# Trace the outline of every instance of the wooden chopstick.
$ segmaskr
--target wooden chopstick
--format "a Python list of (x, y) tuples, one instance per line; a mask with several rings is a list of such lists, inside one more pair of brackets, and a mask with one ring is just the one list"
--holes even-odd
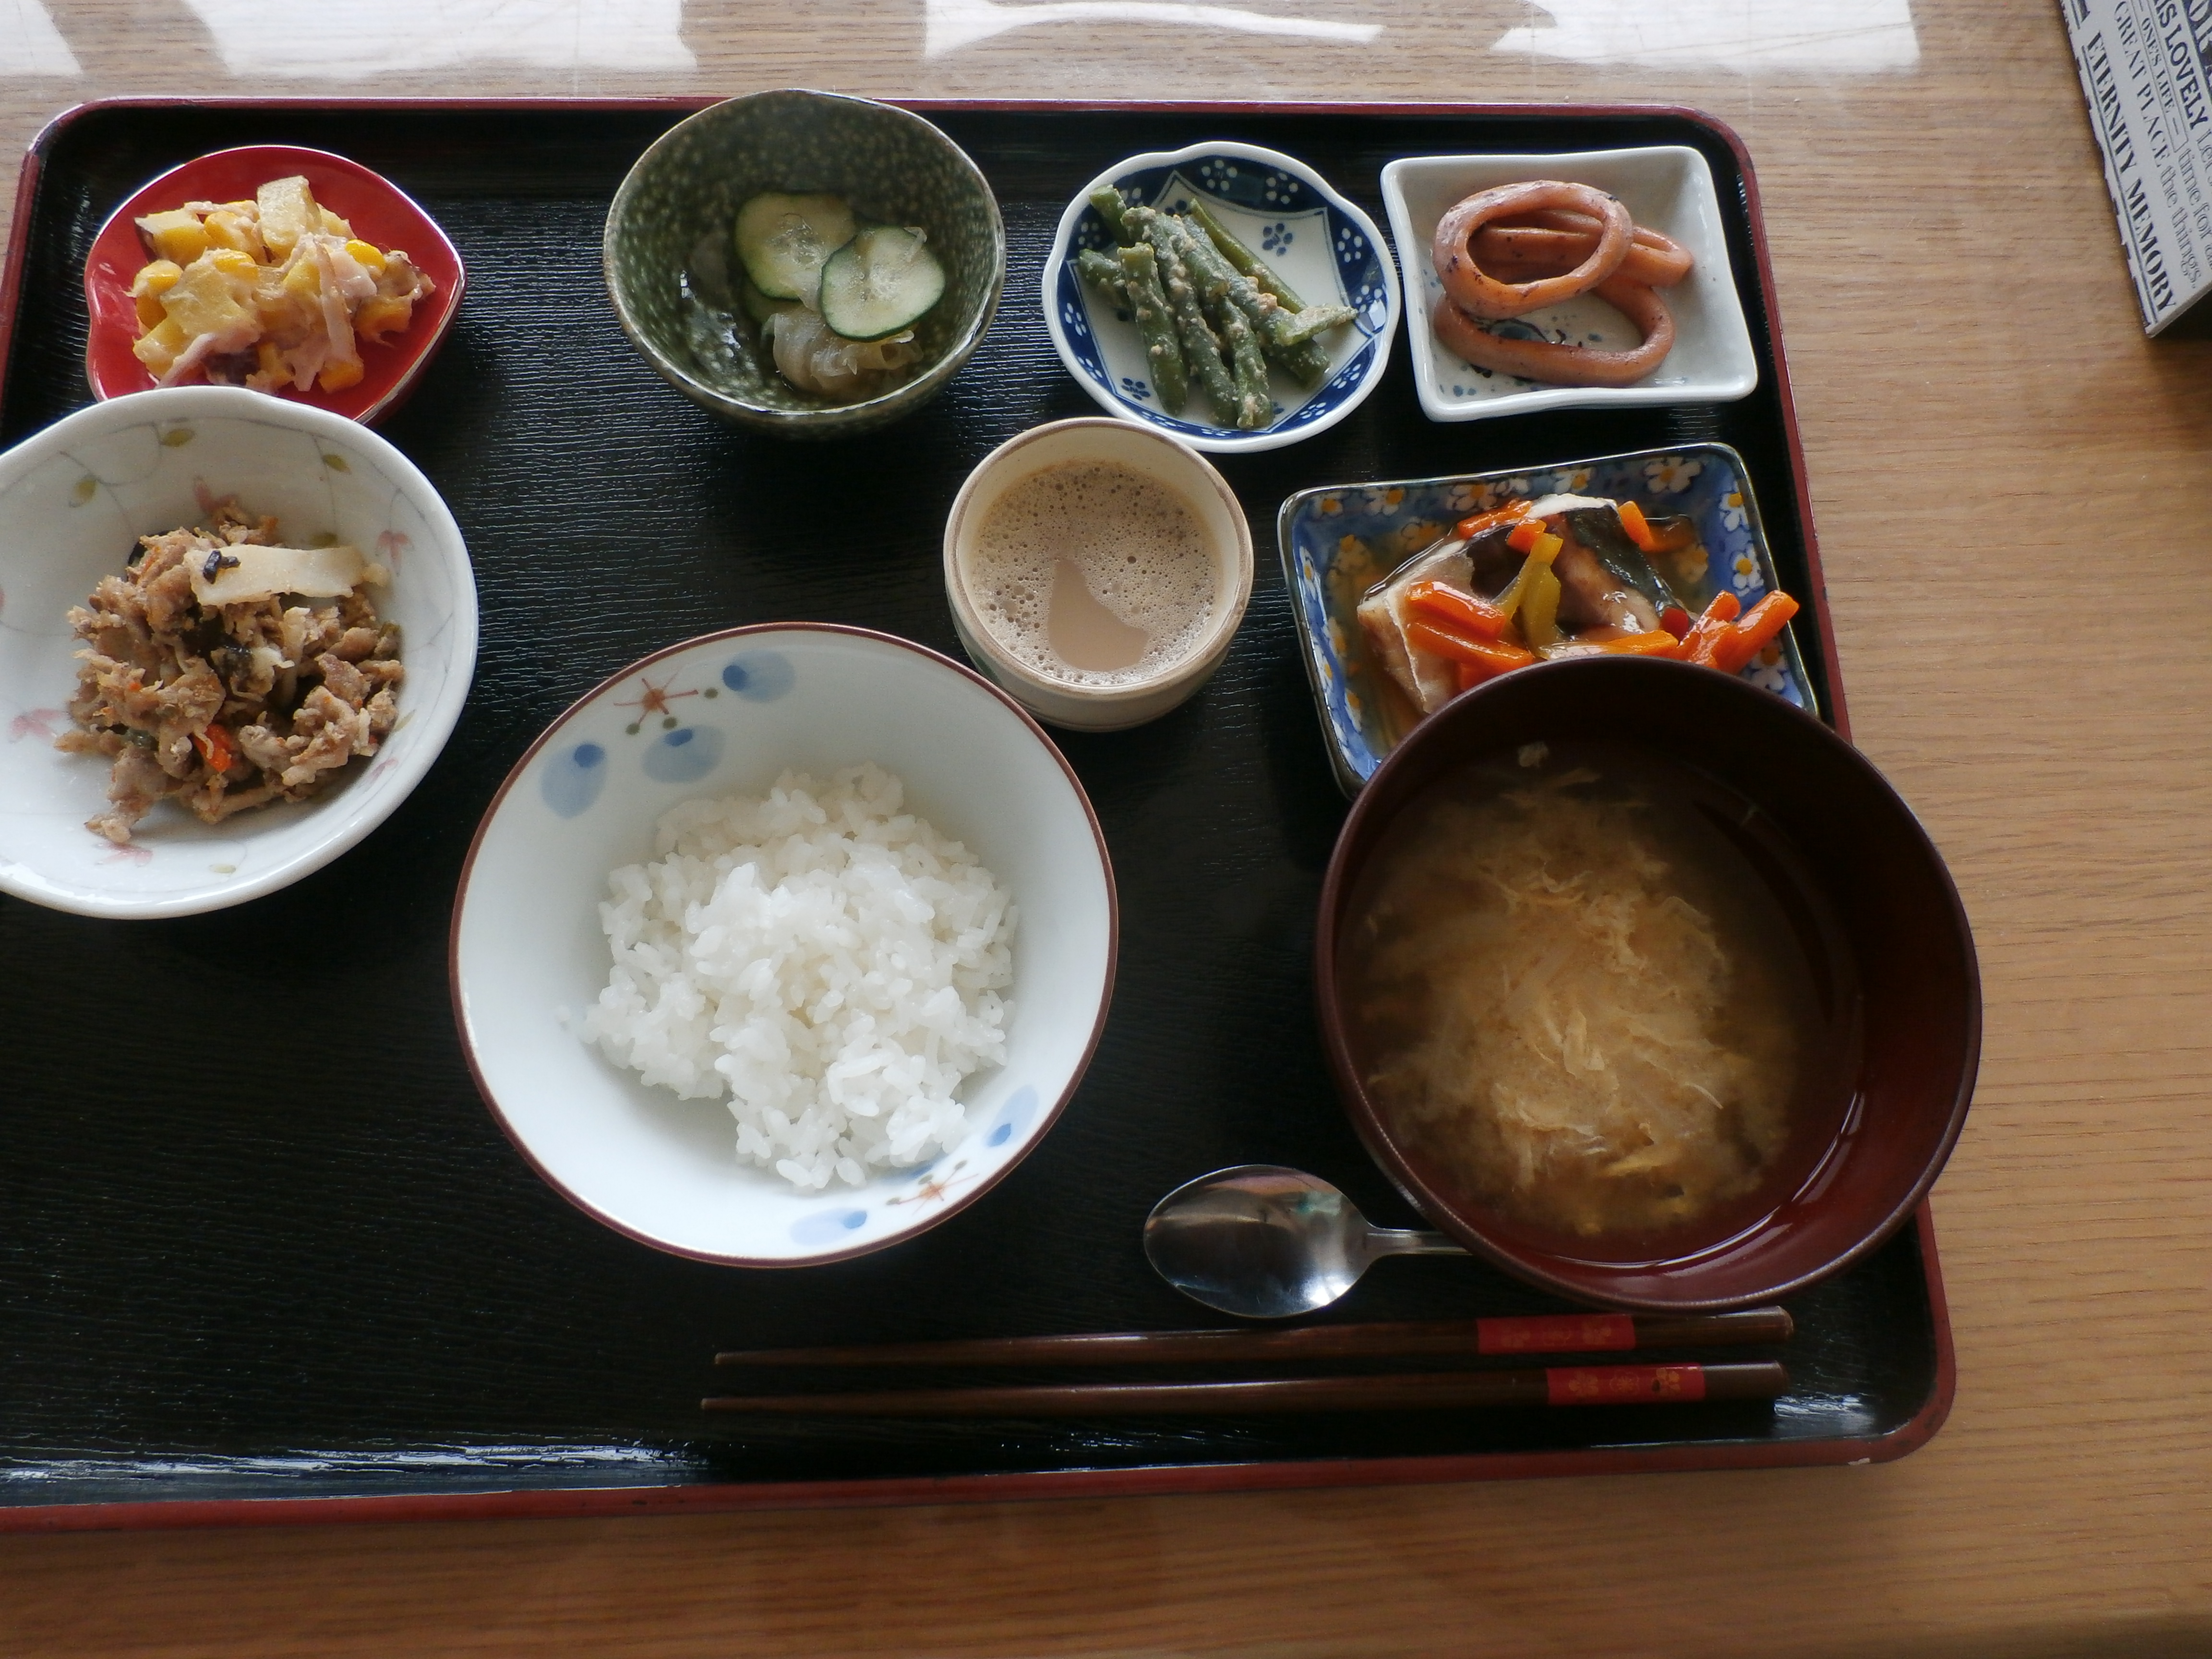
[(1788, 1390), (1787, 1373), (1778, 1363), (1566, 1367), (1385, 1376), (1297, 1378), (1218, 1382), (1103, 1384), (708, 1397), (700, 1403), (708, 1412), (779, 1416), (954, 1417), (1007, 1418), (1101, 1417), (1140, 1414), (1246, 1414), (1305, 1412), (1492, 1408), (1772, 1400)]
[(720, 1352), (714, 1363), (727, 1366), (940, 1365), (950, 1366), (1170, 1364), (1441, 1355), (1539, 1355), (1785, 1341), (1795, 1328), (1787, 1310), (1774, 1307), (1735, 1312), (1693, 1316), (1595, 1314), (1504, 1316), (1462, 1321), (1378, 1322), (1273, 1329), (1237, 1329), (1035, 1336)]

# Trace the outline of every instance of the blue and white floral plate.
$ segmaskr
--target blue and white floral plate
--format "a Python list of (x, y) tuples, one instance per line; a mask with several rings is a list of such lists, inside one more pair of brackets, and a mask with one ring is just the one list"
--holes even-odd
[[(1778, 583), (1744, 461), (1731, 447), (1710, 443), (1602, 458), (1543, 469), (1308, 489), (1287, 498), (1279, 515), (1279, 545), (1333, 770), (1346, 794), (1356, 794), (1418, 715), (1369, 654), (1355, 610), (1362, 596), (1400, 564), (1448, 532), (1457, 520), (1518, 499), (1565, 492), (1636, 501), (1649, 517), (1687, 515), (1696, 528), (1698, 543), (1680, 555), (1661, 556), (1662, 573), (1685, 604), (1699, 611), (1723, 589), (1733, 589), (1747, 610)], [(1743, 672), (1743, 677), (1812, 713), (1819, 710), (1792, 629), (1787, 629)]]
[[(1267, 450), (1295, 442), (1344, 420), (1370, 394), (1386, 367), (1401, 313), (1400, 289), (1388, 245), (1371, 219), (1304, 164), (1283, 154), (1249, 144), (1218, 140), (1127, 159), (1093, 179), (1064, 211), (1042, 276), (1042, 305), (1050, 337), (1068, 370), (1109, 413), (1162, 428), (1204, 452), (1231, 453)], [(1197, 198), (1310, 304), (1341, 304), (1357, 310), (1357, 319), (1323, 337), (1331, 355), (1328, 375), (1310, 392), (1278, 370), (1270, 375), (1276, 413), (1267, 427), (1244, 432), (1214, 420), (1203, 394), (1194, 390), (1182, 416), (1161, 409), (1133, 319), (1080, 281), (1075, 262), (1083, 248), (1111, 249), (1115, 240), (1087, 198), (1109, 184), (1129, 203), (1179, 211)]]
[[(1115, 888), (1103, 833), (1076, 776), (1034, 721), (981, 676), (926, 648), (886, 635), (823, 624), (778, 623), (701, 636), (642, 659), (588, 694), (544, 732), (509, 775), (481, 824), (464, 869), (452, 927), (451, 981), (465, 1057), (492, 1114), (539, 1175), (586, 1213), (633, 1238), (678, 1255), (734, 1266), (791, 1266), (851, 1258), (915, 1236), (970, 1204), (1008, 1174), (1055, 1121), (1086, 1068), (1110, 1001), (1117, 941)], [(820, 779), (869, 761), (901, 778), (908, 807), (970, 849), (1012, 894), (1018, 912), (1006, 1065), (966, 1080), (967, 1133), (927, 1166), (879, 1172), (865, 1184), (807, 1192), (738, 1158), (735, 1124), (725, 1103), (648, 1085), (577, 1035), (574, 1024), (607, 982), (612, 959), (599, 913), (612, 869), (655, 857), (655, 823), (679, 800), (763, 793), (787, 769)]]

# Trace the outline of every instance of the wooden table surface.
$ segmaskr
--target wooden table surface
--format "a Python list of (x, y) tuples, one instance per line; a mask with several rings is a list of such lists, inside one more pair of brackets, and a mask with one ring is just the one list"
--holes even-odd
[(1936, 1199), (1961, 1379), (1950, 1422), (1925, 1449), (1888, 1467), (1286, 1494), (697, 1517), (0, 1539), (0, 1652), (88, 1655), (706, 1654), (1150, 1655), (2205, 1655), (2212, 1640), (2212, 1134), (2205, 1079), (2212, 985), (2212, 343), (2143, 339), (2056, 4), (2039, 0), (1253, 0), (1304, 33), (1231, 29), (1206, 8), (1115, 0), (849, 0), (818, 7), (720, 0), (0, 0), (0, 160), (12, 166), (42, 122), (72, 102), (113, 94), (732, 93), (793, 82), (880, 95), (1414, 100), (1653, 100), (1701, 106), (1735, 125), (1756, 161), (1854, 730), (1946, 850), (1978, 933), (1988, 1002), (1977, 1104)]

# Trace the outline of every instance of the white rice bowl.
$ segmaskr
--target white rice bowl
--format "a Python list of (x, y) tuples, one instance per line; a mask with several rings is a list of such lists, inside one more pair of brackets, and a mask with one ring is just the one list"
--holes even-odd
[[(636, 1241), (702, 1261), (760, 1268), (848, 1260), (913, 1237), (981, 1200), (1035, 1148), (1070, 1104), (1104, 1025), (1117, 952), (1114, 883), (1103, 835), (1073, 771), (1036, 722), (978, 673), (907, 640), (833, 625), (775, 623), (688, 640), (629, 665), (557, 718), (519, 760), (486, 813), (462, 873), (452, 934), (453, 1002), (464, 1054), (487, 1107), (530, 1167), (588, 1216)], [(693, 927), (711, 961), (703, 972), (687, 953), (692, 893), (678, 881), (658, 923), (610, 889), (610, 872), (636, 866), (651, 891), (653, 870), (777, 841), (776, 813), (805, 817), (793, 790), (775, 806), (777, 781), (802, 779), (826, 823), (844, 773), (860, 820), (896, 777), (907, 813), (934, 831), (854, 830), (819, 896), (775, 878), (774, 860), (723, 900), (754, 941)], [(835, 907), (860, 915), (912, 960), (892, 975), (918, 987), (896, 1019), (878, 1010), (864, 1044), (856, 1018), (822, 1006), (832, 978), (866, 997), (859, 922), (827, 920)], [(801, 1027), (845, 1024), (842, 1039), (813, 1036), (821, 1073), (799, 1084), (769, 1065), (794, 1006)], [(899, 866), (944, 884), (913, 898), (948, 921), (945, 933), (871, 890), (897, 846)], [(603, 905), (630, 939), (628, 990), (617, 981)], [(774, 933), (785, 959), (741, 973), (735, 960)], [(654, 1067), (656, 1082), (586, 1031), (588, 1018)], [(916, 1109), (908, 1080), (933, 1079), (951, 1103)], [(743, 797), (760, 804), (750, 827), (713, 804)], [(665, 958), (658, 980), (641, 974), (638, 950), (651, 940)], [(964, 1013), (930, 1002), (941, 983), (965, 989)], [(796, 868), (807, 837), (786, 837), (777, 857)], [(977, 870), (963, 878), (945, 842), (958, 842)], [(823, 1184), (798, 1186), (776, 1164), (792, 1163)], [(994, 922), (984, 870), (1003, 907)]]
[(659, 820), (654, 861), (616, 868), (599, 912), (614, 957), (609, 982), (579, 1026), (611, 1059), (686, 1099), (726, 1099), (737, 1124), (736, 1154), (809, 1191), (838, 1182), (857, 1187), (881, 1170), (919, 1165), (956, 1146), (969, 1124), (956, 1091), (972, 1073), (1004, 1063), (1015, 910), (1010, 896), (967, 849), (904, 808), (903, 785), (870, 763), (836, 773), (826, 783), (786, 772), (765, 796), (684, 801)]

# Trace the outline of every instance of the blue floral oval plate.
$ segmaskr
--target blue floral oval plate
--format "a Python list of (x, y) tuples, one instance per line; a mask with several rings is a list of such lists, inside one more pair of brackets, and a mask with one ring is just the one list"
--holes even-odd
[[(1219, 140), (1128, 158), (1093, 179), (1064, 211), (1042, 276), (1042, 307), (1053, 343), (1070, 372), (1109, 413), (1162, 428), (1202, 451), (1228, 453), (1267, 450), (1295, 442), (1343, 420), (1370, 394), (1386, 367), (1402, 302), (1389, 248), (1370, 218), (1303, 163), (1275, 151), (1230, 141)], [(1354, 309), (1355, 319), (1321, 337), (1329, 356), (1326, 376), (1310, 390), (1272, 368), (1273, 419), (1263, 428), (1243, 431), (1216, 414), (1195, 386), (1180, 415), (1163, 410), (1133, 318), (1079, 278), (1076, 261), (1084, 249), (1111, 250), (1116, 239), (1088, 198), (1109, 185), (1127, 203), (1181, 211), (1200, 200), (1227, 230), (1282, 277), (1308, 305), (1340, 304)]]
[[(1333, 770), (1346, 794), (1356, 794), (1419, 715), (1369, 656), (1355, 610), (1364, 594), (1400, 564), (1445, 534), (1457, 520), (1518, 499), (1562, 492), (1636, 501), (1650, 517), (1686, 515), (1696, 529), (1696, 544), (1665, 559), (1662, 574), (1684, 604), (1700, 611), (1721, 590), (1732, 588), (1746, 610), (1778, 583), (1743, 458), (1725, 444), (1706, 443), (1579, 461), (1550, 468), (1308, 489), (1287, 498), (1279, 515), (1279, 546)], [(1808, 711), (1820, 712), (1794, 635), (1787, 629), (1742, 672), (1744, 677)]]

